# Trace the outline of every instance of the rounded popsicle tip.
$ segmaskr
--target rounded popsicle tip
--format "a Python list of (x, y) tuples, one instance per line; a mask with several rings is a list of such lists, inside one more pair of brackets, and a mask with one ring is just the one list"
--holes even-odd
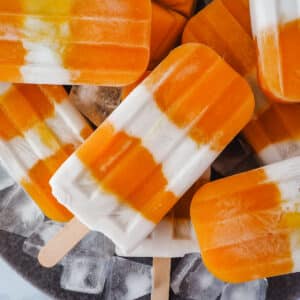
[[(237, 71), (244, 76), (256, 67), (256, 54), (251, 32), (249, 6), (242, 0), (231, 1), (225, 0), (214, 0), (201, 10), (188, 21), (185, 27), (182, 37), (182, 43), (196, 42), (203, 43), (212, 48), (230, 64)], [(231, 39), (223, 39), (219, 37), (231, 36)]]
[(58, 263), (56, 259), (52, 254), (51, 248), (49, 252), (49, 248), (46, 246), (40, 250), (38, 257), (38, 260), (41, 266), (45, 267), (46, 268), (51, 268), (57, 265), (57, 263)]
[(271, 75), (265, 74), (259, 67), (258, 72), (258, 77), (257, 75), (259, 85), (264, 94), (267, 96), (268, 100), (275, 103), (290, 104), (296, 104), (300, 103), (300, 93), (299, 91), (299, 96), (291, 97), (287, 97), (287, 96), (283, 90), (283, 88), (280, 88), (273, 85)]
[(269, 96), (270, 99), (276, 102), (295, 103), (300, 103), (300, 78), (299, 74), (300, 60), (298, 54), (300, 50), (299, 29), (299, 1), (285, 1), (281, 0), (275, 1), (268, 1), (250, 0), (251, 16), (251, 22), (256, 43), (259, 79), (260, 84), (265, 93)]
[(180, 38), (187, 20), (185, 17), (175, 11), (168, 9), (162, 5), (158, 3), (152, 2), (152, 19), (151, 38), (150, 63), (148, 69), (152, 70), (157, 66), (178, 43), (179, 38)]
[(209, 183), (202, 187), (194, 197), (191, 206), (191, 219), (200, 245), (202, 258), (208, 269), (218, 278), (231, 283), (238, 283), (268, 277), (276, 276), (298, 271), (299, 269), (297, 254), (299, 247), (299, 214), (295, 208), (294, 200), (299, 194), (298, 187), (295, 183), (299, 175), (298, 157), (278, 163), (242, 173)]
[[(220, 180), (208, 183), (201, 187), (194, 196), (191, 204), (190, 211), (191, 219), (198, 241), (202, 259), (207, 269), (217, 278), (222, 281), (233, 284), (243, 283), (258, 278), (251, 273), (241, 272), (237, 274), (234, 267), (232, 268), (228, 268), (226, 258), (227, 258), (226, 245), (222, 243), (222, 239), (221, 234), (226, 235), (231, 234), (223, 227), (224, 231), (213, 232), (222, 220), (217, 220), (215, 216), (218, 212), (212, 202), (219, 199), (218, 193), (221, 192), (222, 181), (228, 179), (226, 178)], [(226, 214), (226, 207), (220, 213)], [(214, 234), (220, 235), (220, 241), (218, 241), (218, 237)], [(230, 214), (230, 208), (228, 208), (228, 214)]]
[(60, 230), (40, 251), (38, 257), (39, 262), (42, 266), (47, 268), (51, 268), (58, 264), (90, 231), (90, 230), (78, 220), (74, 217), (69, 223), (65, 225), (65, 227)]
[[(3, 67), (0, 73), (0, 81), (7, 82), (68, 85), (73, 84), (90, 84), (108, 86), (121, 86), (130, 84), (137, 80), (146, 69), (149, 61), (150, 49), (151, 21), (151, 0), (134, 1), (130, 0), (117, 0), (107, 5), (108, 1), (91, 0), (82, 4), (82, 1), (60, 1), (58, 5), (51, 6), (49, 1), (43, 1), (43, 5), (38, 1), (26, 1), (26, 5), (16, 4), (20, 1), (13, 0), (11, 5), (0, 6), (0, 14), (6, 17), (0, 21), (2, 27), (9, 23), (15, 37), (13, 41), (4, 37), (1, 46), (1, 56), (3, 60)], [(15, 22), (15, 13), (18, 13), (20, 20), (24, 18), (24, 22)], [(48, 30), (51, 34), (46, 35), (42, 32)], [(54, 42), (57, 46), (54, 50), (51, 46)], [(51, 69), (47, 66), (51, 60)], [(59, 15), (63, 18), (52, 18)]]

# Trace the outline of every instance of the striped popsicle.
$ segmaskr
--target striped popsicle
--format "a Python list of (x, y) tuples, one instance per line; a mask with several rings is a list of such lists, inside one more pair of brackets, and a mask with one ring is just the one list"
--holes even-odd
[(256, 117), (244, 128), (243, 133), (247, 140), (251, 144), (262, 164), (269, 164), (300, 155), (300, 104), (289, 104), (273, 103), (266, 109), (256, 113)]
[(82, 83), (103, 85), (118, 86), (129, 84), (137, 80), (146, 69), (149, 61), (151, 21), (151, 0), (58, 0), (11, 0), (9, 1), (0, 1), (0, 81), (7, 81), (23, 83), (74, 84)]
[(282, 0), (250, 0), (252, 27), (254, 36), (256, 41), (257, 49), (259, 75), (261, 86), (268, 95), (275, 100), (283, 102), (300, 102), (300, 59), (299, 55), (300, 51), (300, 2), (297, 0), (290, 1)]
[(42, 209), (46, 216), (57, 221), (68, 221), (72, 216), (68, 210), (59, 204), (52, 195), (49, 180), (58, 168), (87, 137), (92, 133), (91, 129), (80, 115), (74, 108), (68, 100), (66, 92), (62, 87), (56, 86), (44, 86), (16, 84), (0, 84), (0, 160), (12, 176), (25, 190), (39, 206)]
[(188, 44), (175, 49), (127, 98), (83, 145), (64, 163), (51, 180), (52, 191), (59, 201), (73, 212), (79, 221), (92, 230), (101, 231), (111, 238), (122, 251), (130, 251), (149, 234), (180, 198), (205, 171), (225, 147), (250, 119), (254, 106), (252, 92), (245, 80), (240, 76), (213, 51), (205, 46), (197, 44)]

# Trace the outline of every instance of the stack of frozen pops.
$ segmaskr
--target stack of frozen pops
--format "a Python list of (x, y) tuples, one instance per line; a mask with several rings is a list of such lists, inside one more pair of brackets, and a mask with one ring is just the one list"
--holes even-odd
[[(42, 0), (12, 0), (0, 2), (0, 81), (0, 162), (37, 204), (48, 218), (68, 224), (40, 251), (39, 260), (44, 267), (53, 267), (90, 231), (100, 231), (115, 243), (119, 256), (157, 257), (154, 274), (170, 273), (170, 257), (181, 257), (188, 253), (199, 252), (208, 269), (221, 280), (235, 283), (300, 271), (300, 156), (300, 97), (300, 5), (298, 0), (214, 0), (194, 16), (195, 1), (105, 0)], [(264, 167), (209, 183), (211, 165), (226, 147), (241, 131)], [(114, 95), (115, 106), (108, 112), (93, 98), (85, 102), (83, 89), (102, 90), (104, 97)], [(159, 285), (153, 289), (153, 299), (167, 299), (169, 286), (164, 291)], [(62, 85), (83, 85), (74, 87), (70, 98)], [(93, 133), (91, 122), (98, 127)], [(104, 91), (114, 88), (114, 93)]]

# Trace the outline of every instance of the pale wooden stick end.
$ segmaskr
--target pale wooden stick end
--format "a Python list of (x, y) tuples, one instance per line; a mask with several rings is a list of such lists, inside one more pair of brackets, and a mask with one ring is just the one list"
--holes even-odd
[(153, 258), (153, 278), (152, 287), (151, 300), (168, 300), (169, 298), (170, 282), (171, 262), (171, 258)]
[(59, 231), (56, 236), (49, 241), (40, 251), (38, 257), (39, 262), (43, 267), (50, 268), (55, 266), (58, 262), (62, 260), (64, 256), (70, 252), (80, 241), (84, 236), (88, 234), (90, 230), (78, 220), (74, 218)]

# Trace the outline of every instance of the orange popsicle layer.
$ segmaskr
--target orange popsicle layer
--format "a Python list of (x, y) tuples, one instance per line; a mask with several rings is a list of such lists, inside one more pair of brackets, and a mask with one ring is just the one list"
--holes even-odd
[(265, 30), (264, 32), (259, 32), (256, 38), (258, 50), (259, 76), (261, 85), (265, 92), (274, 100), (288, 102), (300, 102), (300, 78), (299, 74), (300, 64), (300, 59), (299, 55), (300, 49), (300, 20), (295, 20), (284, 24), (278, 24), (278, 32), (274, 33), (274, 29)]
[(64, 206), (60, 205), (52, 194), (51, 189), (49, 185), (49, 181), (52, 176), (55, 172), (61, 165), (73, 152), (75, 150), (73, 146), (67, 145), (61, 150), (56, 153), (52, 156), (44, 160), (38, 161), (28, 172), (28, 177), (23, 179), (20, 183), (24, 189), (38, 205), (48, 218), (59, 221), (64, 222), (69, 221), (73, 216)]
[[(109, 192), (118, 195), (119, 200), (126, 203), (129, 203), (132, 208), (143, 213), (147, 218), (155, 223), (159, 223), (161, 216), (161, 208), (163, 207), (166, 211), (170, 210), (177, 200), (173, 193), (165, 191), (167, 181), (162, 171), (161, 165), (157, 164), (149, 151), (144, 147), (139, 139), (128, 136), (125, 131), (117, 133), (112, 125), (105, 123), (99, 129), (93, 140), (89, 140), (77, 151), (77, 155), (80, 159), (89, 169), (94, 177), (100, 182), (102, 187)], [(95, 144), (96, 139), (102, 143)], [(95, 160), (95, 153), (98, 154)]]
[(149, 69), (152, 69), (156, 66), (165, 58), (172, 48), (174, 48), (179, 42), (187, 19), (175, 11), (166, 8), (152, 1), (152, 20), (151, 37), (151, 41), (150, 62)]
[(300, 116), (300, 104), (296, 104), (290, 105), (278, 103), (274, 103), (267, 109), (260, 114), (245, 127), (243, 133), (254, 149), (258, 153), (268, 146), (272, 144), (283, 142), (291, 142), (300, 140), (300, 124), (299, 120)]

